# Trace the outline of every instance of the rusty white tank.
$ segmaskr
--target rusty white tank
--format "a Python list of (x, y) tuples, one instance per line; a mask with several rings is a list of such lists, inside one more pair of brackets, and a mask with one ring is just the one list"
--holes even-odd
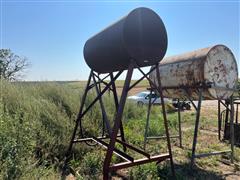
[[(233, 94), (233, 90), (236, 86), (238, 78), (238, 71), (237, 64), (235, 58), (233, 54), (229, 48), (223, 45), (215, 45), (215, 46), (198, 50), (180, 55), (164, 58), (160, 63), (159, 70), (160, 68), (161, 81), (163, 89), (163, 93), (165, 97), (175, 98), (179, 98), (181, 99), (186, 98), (186, 91), (194, 99), (198, 99), (198, 88), (196, 87), (204, 86), (202, 96), (203, 94), (203, 99), (227, 99)], [(156, 71), (154, 71), (150, 74), (150, 78), (157, 84)]]

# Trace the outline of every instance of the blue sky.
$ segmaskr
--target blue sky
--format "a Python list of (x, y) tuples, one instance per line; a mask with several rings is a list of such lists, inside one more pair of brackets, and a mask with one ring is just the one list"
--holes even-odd
[[(83, 58), (83, 47), (86, 40), (99, 31), (128, 13), (131, 10), (138, 7), (147, 7), (152, 9), (158, 13), (162, 19), (167, 29), (169, 42), (166, 56), (173, 55), (217, 44), (226, 44), (233, 52), (238, 61), (240, 57), (239, 48), (240, 34), (239, 11), (240, 3), (236, 1), (204, 1), (183, 1), (179, 2), (175, 1), (79, 1), (20, 1), (2, 0), (1, 5), (1, 48), (10, 48), (14, 52), (19, 55), (27, 57), (32, 64), (26, 75), (25, 80), (83, 80), (88, 77), (89, 69)], [(137, 78), (139, 74), (135, 73), (133, 78)]]

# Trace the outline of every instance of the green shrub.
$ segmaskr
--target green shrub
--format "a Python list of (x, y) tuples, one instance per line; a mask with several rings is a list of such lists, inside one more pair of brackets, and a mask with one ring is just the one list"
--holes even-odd
[(158, 176), (157, 166), (156, 163), (149, 163), (151, 164), (147, 164), (139, 166), (132, 168), (130, 172), (130, 177), (128, 178), (132, 179), (143, 180), (160, 179)]
[[(45, 91), (50, 90), (52, 94), (58, 93), (60, 87), (48, 84), (33, 85), (15, 84), (1, 81), (1, 107), (0, 112), (1, 116), (0, 137), (0, 164), (1, 168), (0, 173), (0, 177), (10, 179), (17, 179), (22, 176), (25, 172), (36, 167), (31, 164), (42, 165), (45, 167), (59, 165), (59, 163), (63, 158), (70, 136), (73, 124), (68, 112), (61, 106), (48, 96), (44, 96), (41, 89)], [(63, 98), (67, 94), (71, 94), (69, 89), (63, 87), (61, 91)], [(78, 111), (73, 106), (69, 105), (72, 109), (73, 114)], [(77, 103), (73, 101), (72, 103)]]
[(78, 178), (89, 179), (99, 179), (99, 175), (101, 174), (103, 161), (103, 157), (101, 153), (101, 151), (97, 152), (90, 152), (84, 155), (84, 157), (81, 162), (80, 167), (78, 171), (77, 169), (77, 174)]

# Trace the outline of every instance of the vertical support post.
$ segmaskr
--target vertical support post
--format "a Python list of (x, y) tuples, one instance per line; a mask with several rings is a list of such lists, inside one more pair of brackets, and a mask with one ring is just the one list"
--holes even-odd
[(221, 140), (221, 107), (220, 100), (218, 100), (218, 139)]
[(178, 127), (179, 133), (179, 143), (181, 149), (182, 147), (182, 136), (181, 121), (181, 113), (180, 102), (178, 98), (178, 121), (179, 129)]
[(231, 112), (230, 117), (230, 135), (231, 151), (231, 163), (233, 163), (234, 159), (234, 138), (235, 140), (234, 135), (234, 109), (233, 96), (231, 96), (230, 103), (231, 109), (230, 114)]
[(226, 108), (225, 120), (225, 124), (224, 127), (225, 125), (224, 130), (224, 134), (228, 133), (226, 132), (227, 128), (227, 126), (229, 115), (230, 110), (229, 109), (229, 99), (227, 100), (225, 100)]
[[(117, 112), (119, 105), (118, 97), (117, 94), (115, 82), (113, 82), (112, 86), (112, 90), (114, 98), (115, 105), (116, 109), (116, 113)], [(120, 130), (121, 140), (124, 142), (126, 142), (125, 139), (123, 126), (122, 121), (121, 119), (120, 126)], [(112, 81), (113, 77), (113, 73), (110, 73), (110, 78)], [(123, 149), (125, 153), (126, 151), (126, 147), (123, 143)]]
[[(105, 121), (102, 121), (102, 127), (103, 125), (102, 132), (102, 137), (104, 137), (105, 133)], [(99, 91), (100, 93), (101, 91), (101, 84), (99, 81), (99, 87), (98, 85)], [(104, 119), (103, 114), (104, 112), (102, 110), (102, 116)], [(99, 73), (98, 76), (99, 78)], [(97, 94), (99, 94), (98, 92)], [(106, 112), (106, 111), (105, 110), (105, 112)], [(109, 134), (109, 133), (108, 132), (108, 134)]]
[(94, 71), (91, 71), (85, 88), (84, 93), (82, 97), (81, 104), (80, 103), (80, 108), (76, 121), (72, 136), (70, 142), (70, 143), (65, 156), (64, 167), (63, 169), (65, 170), (68, 160), (70, 154), (72, 150), (73, 143), (76, 135), (77, 130), (79, 125), (81, 126), (81, 121), (82, 119), (80, 118), (82, 114), (86, 98), (88, 91), (88, 90), (91, 80), (93, 72)]
[[(111, 134), (111, 129), (110, 125), (105, 109), (102, 98), (101, 96), (99, 99), (100, 109), (101, 107), (103, 121), (104, 121), (107, 128), (108, 135), (109, 134)], [(93, 79), (97, 95), (101, 94), (100, 93), (100, 88), (97, 84), (96, 81), (94, 73), (92, 77)], [(103, 125), (104, 127), (104, 122)]]
[(144, 151), (146, 149), (147, 137), (148, 136), (149, 122), (150, 114), (152, 102), (152, 88), (150, 91), (149, 101), (147, 113), (147, 116), (145, 128), (144, 141)]
[(161, 79), (159, 67), (159, 64), (157, 64), (156, 67), (157, 78), (158, 86), (158, 92), (160, 96), (162, 108), (162, 112), (164, 121), (165, 131), (166, 135), (167, 143), (170, 159), (172, 174), (175, 178), (175, 172), (173, 160), (171, 146), (169, 131), (168, 127), (168, 123), (166, 113), (164, 100), (163, 96), (163, 92), (161, 83)]
[(197, 141), (198, 130), (200, 117), (201, 106), (202, 100), (202, 88), (200, 88), (199, 91), (198, 105), (197, 108), (195, 126), (193, 141), (192, 150), (191, 165), (191, 167), (192, 169), (195, 162), (195, 153)]
[(238, 124), (238, 109), (239, 103), (237, 103), (236, 106), (236, 117), (235, 115), (236, 119), (235, 117), (235, 123)]
[(104, 162), (103, 171), (103, 178), (104, 180), (108, 180), (109, 174), (109, 168), (112, 157), (113, 152), (115, 145), (116, 140), (118, 131), (120, 126), (124, 108), (130, 84), (132, 76), (134, 65), (133, 67), (133, 63), (131, 63), (128, 69), (124, 85), (122, 92), (121, 98), (119, 104), (118, 110), (116, 115), (115, 117), (114, 124), (110, 138), (110, 142), (108, 146), (108, 148)]

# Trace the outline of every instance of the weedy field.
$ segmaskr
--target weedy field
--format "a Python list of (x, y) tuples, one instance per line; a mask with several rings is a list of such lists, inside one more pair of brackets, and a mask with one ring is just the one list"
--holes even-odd
[[(76, 116), (78, 112), (83, 87), (86, 82), (55, 83), (51, 82), (37, 83), (10, 83), (1, 81), (0, 118), (0, 179), (61, 179), (61, 169), (63, 165), (64, 154), (68, 145)], [(196, 161), (197, 166), (190, 171), (189, 164), (193, 134), (195, 111), (183, 111), (182, 123), (183, 129), (183, 149), (178, 147), (178, 139), (172, 139), (173, 152), (176, 171), (178, 179), (240, 179), (240, 148), (235, 148), (235, 164), (229, 164), (229, 157), (225, 156), (218, 156), (200, 159)], [(72, 159), (69, 164), (71, 168), (71, 174), (65, 178), (69, 179), (101, 179), (102, 166), (105, 150), (98, 146), (94, 148), (88, 146), (83, 143), (74, 146)], [(200, 124), (200, 130), (197, 148), (197, 152), (205, 152), (228, 149), (230, 145), (226, 142), (219, 142), (217, 139), (217, 114), (215, 109), (207, 106), (202, 108), (202, 118)], [(146, 115), (146, 106), (140, 107), (127, 101), (123, 121), (127, 142), (143, 148), (143, 139)], [(144, 165), (119, 171), (119, 172), (112, 174), (113, 179), (166, 179), (170, 174), (169, 162), (163, 162), (157, 166), (153, 163)], [(91, 134), (100, 135), (102, 122), (98, 103), (83, 120), (84, 132), (86, 136)], [(161, 109), (159, 106), (154, 106), (152, 112), (151, 117), (149, 135), (164, 135), (163, 119), (160, 113)], [(162, 152), (166, 152), (166, 142), (163, 140), (153, 140), (148, 142), (147, 151), (153, 155)], [(167, 104), (168, 116), (170, 130), (172, 135), (176, 134), (178, 129), (177, 114), (171, 106)], [(111, 96), (105, 96), (104, 101), (111, 118), (113, 118), (114, 112), (114, 105)], [(119, 162), (120, 158), (113, 156), (113, 162)], [(95, 95), (94, 91), (88, 99), (88, 103)], [(137, 90), (143, 90), (146, 84), (144, 84)], [(121, 88), (121, 81), (118, 85), (120, 92)]]

